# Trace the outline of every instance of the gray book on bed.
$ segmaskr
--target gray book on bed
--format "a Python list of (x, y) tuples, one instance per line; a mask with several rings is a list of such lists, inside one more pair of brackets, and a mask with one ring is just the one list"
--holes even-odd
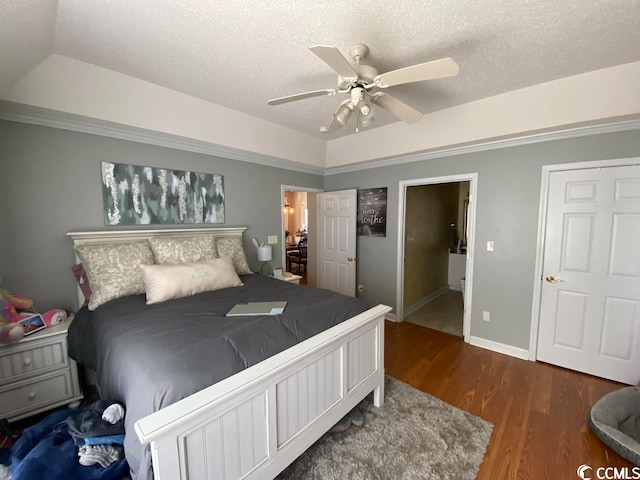
[(275, 301), (273, 302), (249, 302), (245, 303), (241, 302), (236, 304), (225, 316), (240, 316), (263, 315), (273, 315), (282, 314), (287, 304), (287, 301)]

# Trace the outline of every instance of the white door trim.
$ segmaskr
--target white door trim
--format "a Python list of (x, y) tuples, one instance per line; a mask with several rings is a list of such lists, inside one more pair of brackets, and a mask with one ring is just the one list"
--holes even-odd
[[(287, 257), (286, 256), (286, 245), (284, 235), (285, 230), (283, 210), (285, 198), (285, 191), (294, 191), (312, 193), (324, 193), (323, 189), (300, 186), (285, 185), (281, 185), (281, 195), (279, 209), (280, 214), (279, 214), (281, 226), (280, 229), (280, 235), (281, 239), (280, 246), (283, 272), (286, 270)], [(315, 230), (309, 233), (311, 235), (318, 235), (317, 228), (313, 228)], [(313, 258), (317, 258), (317, 253), (314, 253)], [(311, 242), (313, 243), (317, 245), (317, 242)], [(311, 269), (315, 271), (315, 267)]]
[(396, 306), (395, 321), (402, 322), (404, 318), (404, 309), (403, 305), (404, 293), (404, 254), (405, 230), (406, 189), (411, 186), (415, 186), (470, 181), (470, 209), (468, 215), (468, 229), (467, 258), (465, 276), (465, 289), (463, 327), (463, 340), (468, 343), (470, 338), (470, 322), (472, 306), (473, 273), (476, 215), (478, 172), (470, 173), (399, 181), (398, 224), (397, 267)]
[(534, 275), (532, 312), (531, 320), (529, 354), (529, 360), (534, 361), (537, 359), (537, 355), (541, 297), (542, 293), (542, 284), (543, 266), (547, 216), (548, 200), (549, 177), (552, 172), (562, 171), (638, 165), (640, 168), (640, 157), (568, 163), (564, 164), (544, 165), (542, 168), (540, 202), (539, 211), (538, 230), (536, 246), (536, 257)]

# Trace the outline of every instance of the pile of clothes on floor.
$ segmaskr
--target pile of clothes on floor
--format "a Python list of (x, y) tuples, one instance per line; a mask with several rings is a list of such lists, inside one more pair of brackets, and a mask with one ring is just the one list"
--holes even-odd
[(26, 429), (11, 449), (9, 458), (10, 464), (0, 471), (0, 480), (8, 479), (15, 480), (121, 480), (130, 472), (123, 453), (124, 433), (124, 409), (119, 403), (101, 400), (90, 405), (87, 410), (67, 409), (56, 411), (40, 422)]

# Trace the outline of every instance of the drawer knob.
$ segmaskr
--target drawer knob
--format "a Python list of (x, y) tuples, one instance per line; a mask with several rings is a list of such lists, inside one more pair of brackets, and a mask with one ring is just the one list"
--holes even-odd
[(29, 399), (32, 400), (36, 397), (36, 393), (32, 391), (32, 392), (29, 393)]
[(24, 366), (28, 366), (31, 365), (32, 361), (33, 360), (29, 357), (25, 358), (24, 357), (23, 364)]

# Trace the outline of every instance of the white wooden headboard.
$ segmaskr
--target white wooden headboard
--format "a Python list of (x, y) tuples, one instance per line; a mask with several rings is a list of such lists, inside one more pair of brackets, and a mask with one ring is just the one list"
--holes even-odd
[[(73, 240), (75, 263), (79, 263), (79, 259), (75, 253), (75, 246), (91, 244), (112, 243), (122, 243), (134, 241), (147, 240), (154, 237), (176, 238), (185, 237), (190, 237), (200, 235), (211, 235), (215, 238), (226, 237), (238, 237), (242, 238), (243, 233), (247, 227), (199, 227), (195, 228), (177, 228), (155, 229), (119, 230), (105, 230), (71, 231), (66, 234)], [(78, 307), (84, 303), (84, 296), (79, 286), (77, 287)]]

